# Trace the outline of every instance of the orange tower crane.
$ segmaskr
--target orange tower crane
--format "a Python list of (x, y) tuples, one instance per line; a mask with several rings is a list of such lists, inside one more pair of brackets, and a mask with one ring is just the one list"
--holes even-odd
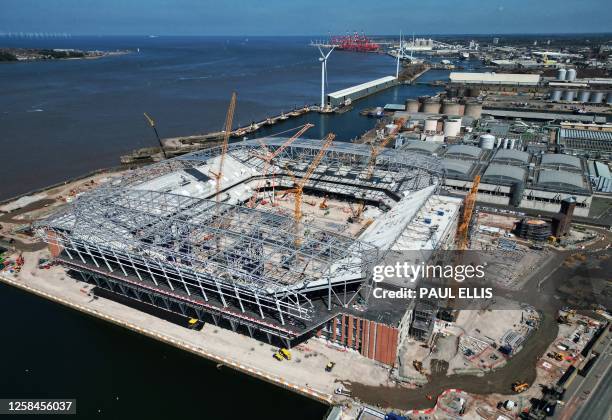
[(386, 137), (377, 145), (372, 145), (371, 147), (372, 149), (367, 169), (367, 174), (366, 179), (370, 179), (373, 173), (378, 155), (389, 142), (394, 139), (396, 134), (403, 125), (405, 121), (405, 118), (400, 118), (397, 122), (397, 127)]
[(297, 225), (300, 222), (302, 215), (301, 207), (303, 191), (304, 186), (310, 178), (318, 166), (325, 153), (335, 138), (335, 134), (330, 133), (326, 138), (324, 143), (320, 150), (311, 163), (303, 177), (297, 182), (293, 191), (295, 194), (295, 199), (294, 218)]
[(225, 158), (227, 152), (229, 139), (231, 133), (233, 118), (236, 104), (237, 94), (233, 91), (226, 117), (224, 131), (224, 135), (219, 162), (218, 172), (211, 172), (216, 181), (216, 192), (217, 214), (219, 211), (220, 198), (221, 186), (221, 181), (223, 177), (223, 169)]
[(307, 123), (297, 132), (285, 142), (277, 149), (273, 152), (267, 151), (267, 147), (266, 149), (262, 141), (262, 145), (266, 150), (266, 155), (257, 155), (257, 157), (264, 161), (264, 165), (262, 171), (262, 177), (253, 194), (247, 206), (251, 208), (256, 206), (258, 195), (261, 188), (262, 190), (266, 175), (269, 168), (273, 159), (275, 158), (281, 153), (298, 138), (303, 134), (310, 128), (314, 127), (314, 124)]
[(480, 175), (478, 175), (473, 179), (472, 188), (466, 196), (464, 202), (464, 206), (462, 218), (457, 231), (457, 249), (461, 251), (467, 249), (468, 241), (468, 232), (476, 200), (476, 198), (480, 181)]

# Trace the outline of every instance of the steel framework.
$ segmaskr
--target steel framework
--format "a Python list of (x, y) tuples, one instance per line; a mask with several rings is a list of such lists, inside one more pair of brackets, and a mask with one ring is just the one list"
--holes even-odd
[[(174, 311), (185, 314), (186, 308), (193, 308), (197, 318), (201, 311), (228, 320), (234, 328), (235, 323), (289, 340), (325, 321), (331, 314), (332, 299), (336, 298), (340, 306), (348, 305), (347, 290), (353, 293), (369, 280), (371, 266), (382, 258), (376, 246), (307, 224), (296, 233), (293, 218), (239, 205), (216, 203), (214, 197), (190, 197), (166, 191), (155, 191), (136, 188), (139, 184), (168, 173), (198, 167), (221, 152), (221, 148), (212, 148), (132, 171), (129, 175), (81, 196), (75, 202), (36, 225), (39, 237), (61, 250), (59, 260), (100, 286), (140, 300), (147, 295), (150, 301), (177, 302)], [(337, 184), (347, 167), (356, 177), (342, 187), (350, 194), (359, 186), (376, 190), (387, 189), (400, 200), (403, 192), (423, 188), (441, 175), (439, 160), (387, 150), (377, 155), (373, 179), (366, 178), (371, 150), (366, 145), (337, 144), (327, 150), (318, 169), (306, 185), (328, 188)], [(283, 167), (290, 164), (297, 177), (303, 173), (321, 147), (317, 141), (299, 141), (281, 150), (272, 163), (278, 172), (284, 172)], [(259, 143), (251, 141), (231, 145), (226, 152), (240, 162), (256, 169), (265, 166), (258, 150)], [(265, 145), (272, 152), (282, 147), (286, 139), (265, 139)], [(326, 297), (325, 314), (312, 301)]]

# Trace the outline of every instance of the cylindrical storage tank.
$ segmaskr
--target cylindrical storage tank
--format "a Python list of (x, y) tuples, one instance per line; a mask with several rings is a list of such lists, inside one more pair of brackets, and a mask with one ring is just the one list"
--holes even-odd
[(604, 92), (593, 92), (591, 96), (590, 101), (592, 103), (598, 103), (596, 104), (603, 102), (604, 96)]
[(612, 92), (608, 92), (607, 97), (606, 103), (609, 105), (612, 105)]
[(464, 115), (467, 116), (471, 117), (475, 119), (480, 119), (482, 115), (482, 103), (481, 103), (474, 101), (470, 101), (466, 103)]
[(569, 102), (574, 101), (576, 92), (575, 91), (567, 90), (563, 92), (563, 101), (565, 101)]
[(459, 112), (456, 114), (459, 116), (463, 116), (465, 112), (465, 103), (461, 102), (459, 104)]
[(565, 68), (559, 68), (557, 72), (557, 80), (562, 81), (563, 81), (566, 79), (566, 75), (567, 71)]
[(458, 89), (455, 87), (451, 87), (453, 88), (448, 88), (446, 89), (446, 93), (448, 98), (456, 98), (458, 95)]
[(503, 141), (503, 149), (506, 149), (507, 148), (509, 139), (507, 138), (506, 137)]
[(482, 149), (490, 150), (494, 149), (495, 145), (495, 140), (496, 140), (494, 136), (490, 134), (484, 134), (479, 137), (479, 147)]
[(437, 131), (438, 119), (439, 118), (428, 118), (425, 120), (424, 129), (426, 131), (435, 132)]
[(423, 105), (423, 113), (439, 114), (441, 105), (439, 101), (434, 99), (430, 99), (425, 101)]
[(417, 100), (411, 99), (409, 99), (405, 101), (406, 108), (406, 112), (412, 113), (416, 113), (419, 112), (419, 103)]
[(478, 88), (474, 87), (470, 88), (469, 87), (468, 96), (472, 97), (476, 97), (480, 96), (481, 92), (482, 91)]
[(449, 117), (444, 123), (443, 132), (445, 137), (455, 137), (460, 134), (461, 124), (462, 120), (461, 117), (455, 117)]
[(395, 132), (396, 129), (397, 131), (398, 126), (395, 124), (389, 124), (385, 126), (385, 130), (387, 134), (389, 134)]
[(590, 92), (588, 90), (584, 90), (579, 92), (579, 97), (578, 101), (582, 103), (585, 103), (589, 101), (590, 96)]
[(510, 149), (514, 149), (516, 140), (515, 139), (511, 139), (510, 141), (510, 145), (509, 147)]
[(550, 100), (554, 102), (559, 102), (561, 99), (562, 95), (562, 91), (558, 89), (555, 90), (551, 92)]
[(460, 105), (458, 102), (452, 101), (444, 101), (442, 107), (442, 113), (448, 115), (459, 115), (460, 111)]
[(567, 81), (572, 82), (576, 80), (576, 74), (577, 76), (576, 70), (572, 68), (567, 71), (566, 78)]
[(465, 97), (467, 92), (467, 88), (464, 86), (459, 86), (457, 89), (457, 97)]
[(519, 206), (522, 200), (525, 188), (525, 183), (523, 182), (514, 182), (511, 188), (510, 204), (515, 207)]
[(498, 148), (499, 148), (502, 142), (501, 138), (497, 138), (495, 143), (495, 147)]

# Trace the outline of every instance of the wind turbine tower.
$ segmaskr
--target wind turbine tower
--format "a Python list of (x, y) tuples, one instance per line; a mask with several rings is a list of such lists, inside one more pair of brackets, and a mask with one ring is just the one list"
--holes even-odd
[(396, 68), (396, 79), (400, 78), (399, 77), (400, 61), (400, 56), (403, 52), (402, 45), (402, 33), (400, 29), (400, 36), (399, 45), (397, 53)]
[(326, 66), (327, 60), (330, 55), (335, 47), (334, 45), (326, 55), (322, 49), (318, 46), (321, 56), (319, 59), (322, 65), (321, 70), (321, 103), (320, 108), (322, 112), (325, 107), (325, 87), (327, 79), (327, 68)]

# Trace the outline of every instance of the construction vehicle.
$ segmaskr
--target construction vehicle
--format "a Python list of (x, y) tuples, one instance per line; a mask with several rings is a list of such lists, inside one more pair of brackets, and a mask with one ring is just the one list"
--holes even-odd
[(356, 210), (353, 211), (352, 205), (350, 206), (352, 214), (349, 216), (348, 221), (350, 223), (354, 223), (359, 222), (361, 221), (361, 217), (365, 208), (365, 201), (361, 200)]
[(328, 362), (325, 368), (326, 373), (327, 372), (331, 372), (333, 369), (335, 365), (335, 362), (329, 361), (331, 362)]
[(282, 348), (278, 351), (285, 359), (290, 360), (291, 360), (292, 356), (290, 351), (289, 350), (285, 348)]
[(260, 143), (265, 151), (265, 155), (255, 155), (260, 159), (264, 161), (261, 180), (255, 189), (253, 194), (247, 205), (248, 207), (252, 208), (256, 206), (259, 192), (264, 186), (266, 175), (273, 159), (275, 158), (297, 139), (309, 129), (315, 126), (312, 124), (308, 123), (303, 126), (291, 137), (273, 152), (269, 151), (263, 142)]
[(328, 197), (329, 196), (325, 195), (323, 201), (319, 204), (319, 208), (322, 210), (327, 210), (329, 207), (327, 203)]
[(274, 358), (279, 361), (283, 361), (284, 359), (280, 352), (276, 352), (273, 354), (273, 358)]
[(195, 328), (197, 325), (199, 320), (195, 318), (191, 318), (188, 320), (188, 324), (189, 328)]
[(421, 374), (425, 374), (424, 371), (423, 367), (423, 363), (421, 361), (415, 360), (414, 359), (413, 364), (414, 368)]
[(512, 390), (517, 393), (521, 393), (528, 389), (529, 388), (529, 384), (526, 382), (521, 382), (519, 381), (512, 384)]
[(144, 116), (149, 124), (153, 130), (160, 147), (160, 148), (165, 159), (169, 158), (168, 157), (165, 150), (162, 142), (156, 128), (155, 122), (145, 111)]

